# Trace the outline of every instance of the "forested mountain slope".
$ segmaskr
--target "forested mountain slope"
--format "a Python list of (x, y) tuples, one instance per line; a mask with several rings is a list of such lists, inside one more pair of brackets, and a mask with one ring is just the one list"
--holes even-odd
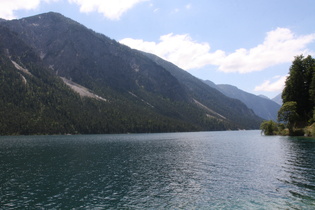
[[(103, 35), (96, 33), (80, 24), (57, 13), (47, 13), (18, 20), (0, 22), (1, 29), (0, 44), (1, 105), (0, 112), (1, 134), (104, 133), (149, 132), (160, 132), (206, 130), (247, 129), (258, 128), (261, 119), (239, 101), (228, 98), (214, 89), (208, 87), (196, 78), (181, 70), (176, 75), (164, 66), (148, 57), (141, 52), (131, 49)], [(189, 79), (184, 79), (188, 75)]]
[(72, 89), (59, 77), (42, 63), (41, 59), (37, 56), (33, 49), (29, 47), (13, 33), (1, 27), (0, 33), (0, 37), (3, 42), (0, 43), (0, 117), (0, 135), (23, 134), (45, 134), (108, 133), (177, 131), (196, 130), (198, 126), (195, 126), (190, 123), (168, 117), (151, 111), (149, 106), (142, 101), (132, 96), (124, 98), (120, 97), (115, 100), (95, 97), (83, 97)]
[(210, 109), (217, 113), (222, 113), (223, 116), (228, 116), (235, 121), (241, 122), (245, 124), (248, 123), (248, 127), (252, 123), (253, 123), (250, 119), (255, 115), (253, 111), (249, 109), (240, 101), (236, 99), (228, 97), (216, 89), (204, 83), (204, 82), (185, 71), (173, 64), (158, 57), (158, 56), (148, 53), (143, 53), (147, 56), (153, 60), (158, 64), (162, 66), (181, 82), (185, 86), (187, 91), (190, 96), (206, 105)]
[(227, 96), (233, 98), (238, 99), (243, 102), (246, 106), (254, 111), (256, 115), (257, 115), (266, 120), (272, 120), (277, 121), (277, 114), (280, 108), (280, 105), (273, 101), (269, 99), (258, 96), (244, 91), (237, 88), (237, 87), (230, 85), (221, 84), (217, 85), (212, 82), (208, 80), (204, 81), (204, 82), (210, 86), (215, 88)]

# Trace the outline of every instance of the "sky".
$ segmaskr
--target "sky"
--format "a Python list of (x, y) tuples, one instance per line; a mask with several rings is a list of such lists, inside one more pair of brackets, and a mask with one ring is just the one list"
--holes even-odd
[(8, 0), (0, 0), (0, 18), (7, 19), (18, 19), (51, 11), (60, 13), (78, 22), (95, 31), (103, 34), (130, 47), (155, 54), (162, 58), (175, 64), (200, 79), (209, 80), (217, 84), (229, 84), (256, 95), (263, 95), (272, 98), (282, 92), (289, 69), (295, 56), (302, 55), (315, 57), (315, 0), (309, 0), (158, 0)]

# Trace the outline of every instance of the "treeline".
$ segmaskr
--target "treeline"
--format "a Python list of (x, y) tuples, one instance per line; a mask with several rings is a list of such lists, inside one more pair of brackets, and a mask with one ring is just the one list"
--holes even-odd
[[(116, 94), (107, 92), (108, 102), (86, 97), (81, 97), (73, 91), (51, 72), (38, 64), (31, 62), (22, 67), (29, 70), (30, 74), (17, 70), (10, 59), (6, 56), (3, 50), (0, 55), (0, 135), (22, 135), (45, 134), (89, 134), (112, 133), (141, 133), (164, 132), (176, 132), (206, 130), (223, 130), (227, 129), (226, 124), (218, 120), (205, 117), (203, 111), (194, 109), (188, 104), (161, 98), (151, 99), (153, 108), (141, 100), (131, 95), (125, 97), (121, 97)], [(19, 62), (20, 65), (28, 62)], [(128, 97), (134, 98), (130, 101)]]
[(315, 59), (310, 56), (305, 57), (302, 55), (295, 57), (295, 58), (290, 68), (289, 75), (286, 81), (284, 91), (283, 89), (282, 96), (283, 104), (278, 113), (278, 122), (270, 121), (264, 121), (261, 125), (262, 132), (266, 135), (282, 135), (299, 136), (304, 135), (311, 136), (315, 136), (315, 66)]

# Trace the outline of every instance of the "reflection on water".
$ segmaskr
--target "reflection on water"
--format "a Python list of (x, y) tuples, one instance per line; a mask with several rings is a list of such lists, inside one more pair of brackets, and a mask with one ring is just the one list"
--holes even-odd
[(279, 180), (283, 182), (285, 187), (282, 193), (284, 193), (289, 197), (293, 197), (296, 202), (292, 204), (289, 201), (287, 205), (293, 208), (298, 208), (298, 205), (292, 205), (298, 203), (302, 203), (306, 206), (310, 206), (315, 205), (315, 168), (314, 170), (315, 162), (315, 140), (309, 138), (303, 137), (297, 138), (289, 137), (291, 138), (286, 138), (283, 144), (283, 148), (285, 157), (285, 161), (283, 165), (283, 174)]
[(233, 131), (229, 132), (211, 132), (156, 134), (108, 135), (0, 137), (0, 168), (1, 192), (0, 196), (1, 204), (4, 208), (59, 208), (63, 209), (78, 208), (103, 208), (107, 209), (128, 208), (158, 208), (162, 209), (177, 208), (210, 208), (275, 209), (313, 209), (315, 204), (315, 141), (308, 138), (269, 137), (260, 135), (260, 131)]

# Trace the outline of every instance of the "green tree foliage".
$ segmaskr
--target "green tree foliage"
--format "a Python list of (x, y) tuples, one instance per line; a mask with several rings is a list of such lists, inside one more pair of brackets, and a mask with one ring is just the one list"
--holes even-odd
[(296, 57), (292, 64), (290, 68), (289, 76), (286, 81), (284, 91), (283, 89), (282, 97), (284, 105), (288, 102), (296, 102), (296, 111), (298, 118), (294, 121), (300, 126), (306, 126), (309, 120), (312, 119), (313, 110), (315, 103), (315, 91), (314, 93), (315, 87), (315, 76), (314, 72), (315, 60), (311, 56), (307, 56), (306, 58), (302, 55)]
[(271, 120), (267, 121), (263, 121), (260, 127), (262, 133), (264, 133), (266, 135), (276, 135), (278, 131), (278, 127), (277, 123)]
[(297, 119), (299, 119), (299, 116), (297, 112), (297, 102), (293, 101), (290, 101), (283, 104), (278, 113), (278, 121), (283, 122), (286, 124), (291, 134), (293, 133), (293, 129), (296, 123)]
[[(296, 56), (290, 68), (289, 75), (285, 83), (285, 87), (282, 93), (283, 104), (278, 113), (278, 121), (284, 123), (285, 127), (287, 127), (289, 131), (288, 135), (303, 135), (305, 131), (303, 131), (306, 126), (313, 128), (312, 126), (309, 126), (315, 120), (315, 59), (310, 56), (305, 57), (302, 55)], [(262, 130), (267, 133), (272, 134), (272, 128), (273, 123), (269, 122), (264, 122), (261, 126)], [(284, 128), (281, 128), (280, 124), (278, 124), (279, 134), (287, 133)], [(309, 131), (308, 133), (314, 133)]]
[[(313, 102), (313, 106), (315, 106), (315, 73), (312, 74), (312, 80), (310, 86), (309, 92), (310, 96), (310, 101)], [(315, 72), (315, 65), (313, 67), (313, 71), (314, 72)], [(315, 122), (315, 117), (313, 117), (313, 118)], [(315, 115), (315, 111), (314, 109), (314, 113)]]

